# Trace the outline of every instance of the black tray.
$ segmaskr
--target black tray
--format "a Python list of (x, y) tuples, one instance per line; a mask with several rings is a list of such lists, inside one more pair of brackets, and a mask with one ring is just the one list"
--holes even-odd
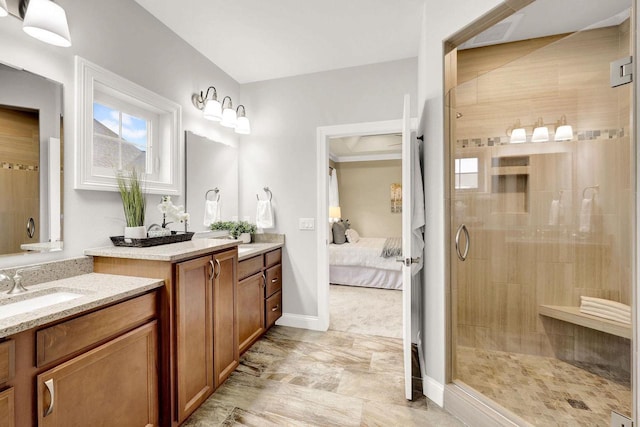
[(130, 238), (130, 242), (125, 240), (124, 236), (111, 236), (110, 238), (114, 246), (133, 247), (148, 247), (179, 242), (188, 241), (192, 239), (194, 232), (180, 232), (172, 231), (172, 234), (168, 236), (155, 237), (151, 237), (140, 239)]

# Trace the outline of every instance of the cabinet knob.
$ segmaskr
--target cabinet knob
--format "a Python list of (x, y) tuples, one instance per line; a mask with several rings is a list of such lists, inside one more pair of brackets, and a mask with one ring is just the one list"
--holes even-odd
[(279, 279), (280, 278), (275, 278), (271, 280), (271, 283), (277, 283)]
[(278, 310), (279, 308), (279, 304), (277, 305), (270, 310), (273, 312), (274, 312)]

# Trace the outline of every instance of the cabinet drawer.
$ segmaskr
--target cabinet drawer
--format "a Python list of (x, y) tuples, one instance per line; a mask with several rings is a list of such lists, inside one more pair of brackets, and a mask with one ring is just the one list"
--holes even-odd
[(15, 427), (15, 405), (14, 388), (10, 388), (0, 392), (0, 427)]
[(266, 295), (267, 297), (272, 295), (276, 292), (280, 291), (282, 287), (281, 271), (282, 271), (281, 265), (277, 265), (267, 269), (266, 274)]
[(281, 248), (274, 250), (265, 254), (265, 267), (270, 267), (277, 264), (281, 263), (282, 254), (281, 256)]
[(282, 316), (282, 296), (281, 292), (277, 292), (266, 300), (266, 327), (269, 328), (274, 325), (276, 320)]
[(14, 377), (15, 371), (15, 342), (12, 340), (8, 340), (0, 343), (0, 384), (4, 383), (10, 380)]
[(245, 278), (255, 274), (261, 271), (263, 266), (263, 260), (262, 255), (258, 255), (258, 256), (241, 261), (238, 264), (238, 277), (240, 281)]
[(37, 366), (41, 367), (57, 360), (73, 354), (122, 333), (151, 319), (156, 316), (157, 293), (153, 292), (62, 323), (37, 331), (36, 335), (37, 349)]

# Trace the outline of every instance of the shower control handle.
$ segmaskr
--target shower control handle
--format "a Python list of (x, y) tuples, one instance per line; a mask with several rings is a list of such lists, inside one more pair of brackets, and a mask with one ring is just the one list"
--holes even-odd
[[(461, 224), (458, 228), (455, 237), (455, 248), (457, 256), (460, 261), (465, 261), (467, 257), (469, 251), (470, 243), (470, 238), (468, 230), (465, 224)], [(465, 249), (463, 253), (461, 253), (460, 248), (460, 235), (463, 231), (465, 235), (466, 241)]]

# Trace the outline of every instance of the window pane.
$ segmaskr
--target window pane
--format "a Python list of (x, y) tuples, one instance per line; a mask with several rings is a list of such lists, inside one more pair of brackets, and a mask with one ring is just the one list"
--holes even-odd
[(119, 167), (119, 157), (120, 159), (119, 147), (120, 143), (118, 139), (99, 135), (94, 135), (93, 140), (93, 166), (96, 167), (112, 169), (117, 170)]
[(455, 172), (457, 175), (460, 171), (460, 159), (455, 159)]
[(464, 159), (460, 159), (460, 168), (459, 172), (464, 173), (477, 173), (478, 171), (478, 158), (462, 158)]
[(459, 179), (460, 187), (458, 188), (465, 188), (469, 189), (478, 187), (478, 175), (477, 173), (473, 173), (471, 174), (460, 174), (460, 181)]
[(131, 115), (124, 113), (122, 115), (122, 138), (127, 141), (132, 143), (138, 147), (142, 151), (147, 151), (148, 142), (147, 133), (147, 121)]
[(119, 137), (119, 111), (96, 102), (93, 103), (93, 120), (94, 134), (100, 134), (115, 137)]
[(455, 174), (455, 188), (458, 189), (460, 188), (460, 176), (459, 174)]

